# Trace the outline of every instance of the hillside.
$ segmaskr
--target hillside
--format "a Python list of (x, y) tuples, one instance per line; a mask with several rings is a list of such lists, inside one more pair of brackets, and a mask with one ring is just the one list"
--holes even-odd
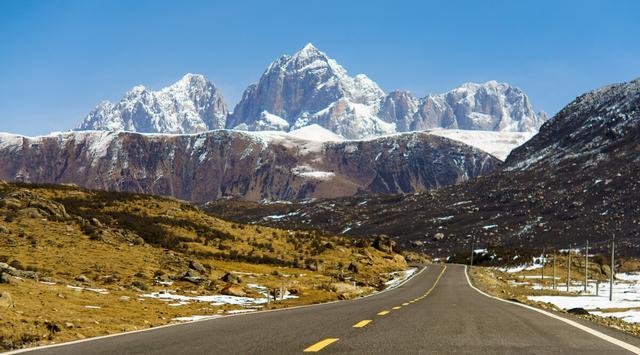
[(73, 186), (9, 184), (0, 181), (0, 348), (7, 349), (57, 342), (156, 326), (173, 322), (356, 297), (384, 288), (392, 273), (407, 268), (406, 260), (394, 251), (394, 242), (380, 238), (368, 242), (314, 232), (293, 231), (228, 222), (206, 215), (190, 204), (176, 200), (142, 195), (84, 190)]
[(221, 198), (236, 197), (252, 201), (269, 200), (297, 200), (312, 198), (349, 196), (358, 194), (411, 192), (422, 191), (460, 182), (493, 171), (501, 162), (489, 154), (459, 142), (427, 133), (416, 132), (394, 135), (367, 140), (347, 141), (315, 124), (292, 132), (244, 132), (225, 130), (217, 130), (191, 135), (159, 135), (97, 131), (55, 133), (34, 138), (0, 133), (0, 179), (32, 183), (73, 183), (86, 188), (162, 195), (198, 202), (204, 202)]

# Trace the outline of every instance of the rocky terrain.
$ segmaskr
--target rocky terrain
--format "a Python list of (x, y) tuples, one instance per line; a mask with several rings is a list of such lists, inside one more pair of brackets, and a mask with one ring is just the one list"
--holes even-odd
[(401, 245), (441, 256), (454, 256), (459, 252), (468, 253), (472, 242), (478, 247), (515, 247), (520, 249), (549, 247), (568, 248), (572, 242), (581, 247), (588, 238), (595, 251), (606, 250), (610, 238), (615, 234), (622, 254), (640, 255), (640, 245), (640, 163), (640, 79), (627, 83), (612, 85), (580, 96), (540, 128), (540, 133), (511, 154), (503, 167), (496, 172), (467, 182), (423, 193), (382, 196), (365, 196), (315, 201), (306, 203), (260, 205), (235, 201), (211, 203), (206, 206), (211, 213), (235, 220), (268, 225), (318, 229), (351, 235), (385, 234), (397, 239)]
[(172, 85), (157, 91), (149, 91), (143, 86), (136, 86), (126, 93), (119, 103), (105, 101), (96, 106), (85, 118), (77, 130), (94, 130), (123, 131), (150, 133), (169, 133), (173, 134), (196, 133), (216, 129), (224, 128), (228, 111), (223, 97), (213, 83), (205, 79), (202, 75), (187, 74), (181, 79)]
[(273, 200), (298, 200), (308, 198), (349, 196), (361, 194), (412, 193), (457, 183), (491, 172), (500, 164), (499, 160), (477, 149), (449, 139), (426, 133), (408, 133), (368, 140), (348, 141), (314, 124), (292, 132), (245, 132), (218, 130), (192, 135), (147, 135), (124, 132), (91, 131), (58, 133), (34, 138), (4, 134), (0, 135), (0, 179), (33, 183), (71, 183), (88, 188), (115, 191), (124, 191), (169, 196), (191, 201), (204, 202), (221, 198), (236, 197), (252, 201)]
[(227, 222), (207, 215), (191, 205), (177, 200), (132, 194), (90, 191), (71, 186), (41, 186), (0, 182), (0, 350), (11, 349), (147, 328), (174, 322), (356, 297), (384, 288), (392, 273), (407, 268), (405, 258), (395, 252), (395, 242), (387, 239), (356, 240), (315, 232), (292, 231)]
[(418, 98), (405, 91), (393, 91), (387, 95), (376, 83), (363, 74), (352, 76), (332, 58), (309, 43), (293, 55), (284, 55), (270, 64), (256, 83), (249, 86), (232, 112), (228, 112), (226, 104), (218, 89), (201, 75), (188, 74), (174, 84), (158, 91), (151, 91), (142, 86), (133, 87), (118, 103), (104, 102), (99, 104), (85, 118), (78, 130), (100, 130), (154, 133), (188, 134), (223, 128), (254, 131), (289, 131), (312, 125), (318, 125), (347, 139), (360, 139), (402, 132), (418, 131), (436, 128), (508, 132), (535, 132), (547, 118), (543, 112), (535, 113), (525, 92), (508, 84), (494, 81), (483, 83), (466, 83), (448, 92)]
[(307, 44), (303, 49), (291, 56), (286, 55), (270, 64), (257, 83), (249, 87), (229, 118), (227, 128), (250, 130), (288, 130), (312, 124), (317, 124), (348, 139), (357, 139), (398, 132), (416, 131), (436, 128), (517, 132), (535, 132), (547, 118), (546, 114), (533, 111), (531, 104), (523, 91), (507, 84), (490, 81), (484, 84), (468, 83), (446, 93), (416, 98), (408, 92), (394, 91), (386, 96), (378, 85), (362, 73), (351, 78), (341, 65), (311, 44)]

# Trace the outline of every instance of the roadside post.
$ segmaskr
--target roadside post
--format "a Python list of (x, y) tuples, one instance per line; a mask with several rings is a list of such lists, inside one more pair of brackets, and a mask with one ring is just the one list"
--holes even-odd
[(587, 239), (585, 249), (585, 272), (584, 287), (584, 291), (585, 295), (587, 293), (588, 281), (588, 263), (589, 247), (589, 243)]
[(544, 268), (546, 260), (545, 248), (543, 248), (541, 260), (542, 269), (541, 267), (541, 285), (545, 284), (544, 283)]
[(614, 233), (611, 240), (611, 264), (610, 279), (609, 300), (610, 301), (612, 301), (613, 297), (613, 285), (615, 270), (615, 261), (614, 263), (615, 257), (615, 233)]
[(566, 292), (569, 292), (570, 290), (571, 272), (571, 260), (572, 246), (570, 243), (569, 247), (568, 260), (567, 277)]
[(554, 247), (553, 258), (553, 289), (555, 290), (557, 289), (556, 272), (556, 250)]

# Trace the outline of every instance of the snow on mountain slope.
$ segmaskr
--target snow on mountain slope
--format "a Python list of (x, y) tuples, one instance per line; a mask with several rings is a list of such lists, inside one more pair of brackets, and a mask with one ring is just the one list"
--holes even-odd
[(286, 55), (270, 64), (257, 83), (249, 87), (229, 118), (226, 128), (251, 129), (257, 126), (255, 122), (262, 120), (261, 113), (266, 111), (286, 120), (290, 127), (295, 129), (311, 124), (317, 124), (347, 138), (358, 138), (395, 132), (392, 126), (380, 120), (376, 115), (380, 100), (385, 93), (363, 73), (351, 78), (342, 66), (309, 43), (302, 49), (292, 56)]
[(434, 129), (427, 132), (461, 142), (485, 151), (499, 159), (504, 161), (512, 150), (529, 140), (535, 133), (533, 132), (501, 132), (489, 131), (467, 130)]
[[(535, 132), (546, 119), (546, 114), (534, 112), (528, 98), (523, 91), (508, 84), (491, 81), (482, 84), (468, 83), (446, 93), (416, 98), (406, 91), (394, 91), (386, 96), (379, 86), (365, 75), (361, 74), (351, 78), (343, 67), (311, 44), (307, 45), (292, 56), (285, 55), (270, 64), (257, 83), (249, 87), (227, 121), (227, 128), (246, 130), (288, 130), (316, 124), (348, 139), (358, 139), (395, 133), (438, 128), (514, 132)], [(274, 126), (265, 120), (264, 111), (286, 121)]]
[(454, 141), (421, 132), (409, 133), (358, 141), (346, 141), (318, 126), (308, 126), (290, 133), (279, 131), (246, 132), (227, 130), (216, 130), (195, 134), (145, 134), (126, 132), (99, 131), (66, 132), (37, 137), (28, 137), (0, 134), (0, 179), (33, 183), (73, 183), (87, 188), (164, 195), (200, 202), (232, 196), (254, 201), (268, 200), (286, 200), (346, 196), (358, 194), (413, 193), (459, 182), (493, 171), (500, 164), (497, 159), (484, 152)]
[(417, 99), (407, 92), (393, 92), (383, 99), (378, 115), (387, 122), (395, 122), (398, 129), (402, 131), (421, 130), (438, 128), (506, 132), (535, 132), (547, 119), (545, 112), (535, 113), (527, 96), (521, 89), (513, 87), (506, 83), (499, 83), (495, 81), (489, 81), (483, 84), (473, 83), (466, 83), (444, 94), (430, 95)]
[(224, 128), (227, 115), (227, 107), (222, 96), (214, 84), (207, 80), (201, 75), (187, 74), (181, 79), (172, 85), (157, 91), (149, 91), (143, 86), (137, 86), (127, 92), (119, 103), (105, 101), (96, 106), (85, 118), (77, 130), (92, 130), (127, 131), (149, 133), (194, 133), (206, 131), (212, 129)]

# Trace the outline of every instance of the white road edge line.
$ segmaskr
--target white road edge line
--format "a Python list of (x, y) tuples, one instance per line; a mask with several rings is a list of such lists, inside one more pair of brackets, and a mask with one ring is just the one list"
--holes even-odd
[(169, 327), (180, 326), (202, 322), (214, 321), (234, 317), (249, 316), (273, 312), (286, 311), (303, 308), (316, 307), (336, 303), (357, 301), (388, 292), (399, 288), (420, 274), (427, 270), (428, 266), (423, 266), (420, 270), (393, 287), (374, 293), (369, 294), (355, 299), (347, 300), (339, 300), (322, 303), (283, 308), (278, 309), (258, 311), (249, 313), (242, 313), (222, 316), (215, 318), (211, 318), (191, 321), (187, 322), (167, 324), (150, 328), (112, 334), (60, 343), (28, 348), (14, 350), (1, 354), (8, 355), (44, 350), (50, 348), (60, 347), (109, 338), (151, 331)]
[(487, 297), (503, 302), (523, 307), (532, 310), (563, 322), (597, 337), (610, 343), (623, 348), (636, 354), (640, 354), (640, 348), (610, 336), (591, 328), (574, 321), (554, 314), (538, 308), (524, 304), (510, 301), (490, 295), (473, 286), (469, 278), (466, 264), (465, 266), (465, 275), (469, 286), (481, 294)]

